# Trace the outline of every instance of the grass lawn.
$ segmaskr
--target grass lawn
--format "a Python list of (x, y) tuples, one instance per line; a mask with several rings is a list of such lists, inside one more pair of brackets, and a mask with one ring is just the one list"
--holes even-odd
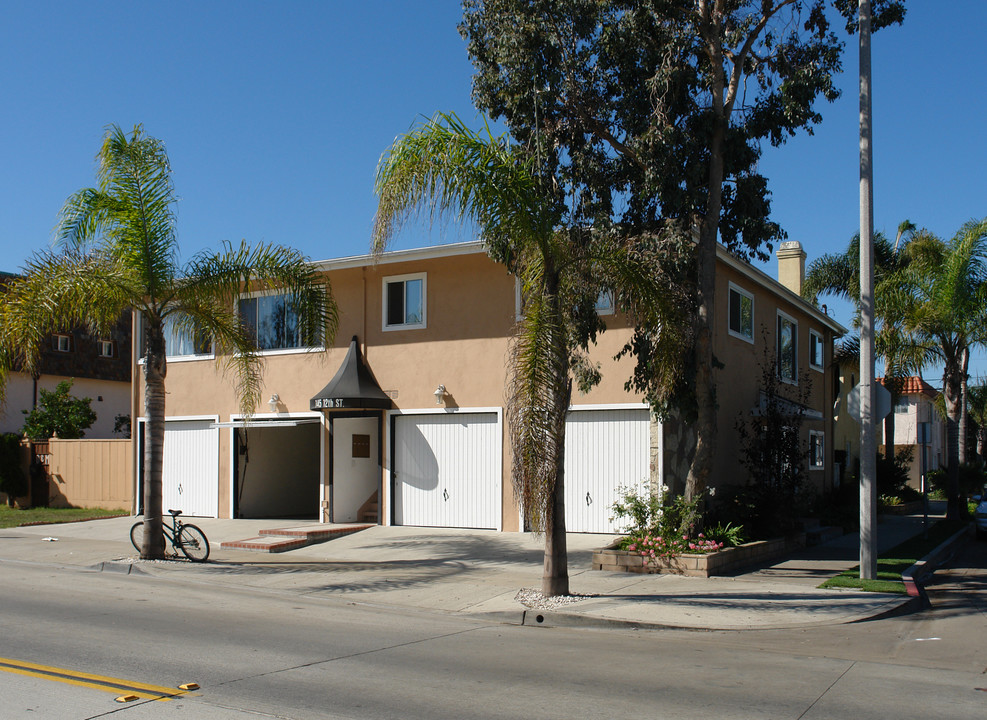
[(877, 577), (873, 580), (860, 580), (859, 575), (859, 565), (828, 580), (818, 587), (823, 588), (851, 588), (874, 592), (906, 594), (906, 590), (901, 578), (901, 573), (927, 555), (939, 545), (968, 524), (966, 521), (950, 522), (942, 520), (930, 527), (927, 540), (921, 533), (880, 555), (877, 562)]
[(129, 515), (127, 511), (84, 508), (37, 508), (23, 509), (11, 508), (5, 505), (0, 505), (0, 528), (8, 528), (31, 524), (52, 524), (72, 522), (109, 517), (116, 517)]

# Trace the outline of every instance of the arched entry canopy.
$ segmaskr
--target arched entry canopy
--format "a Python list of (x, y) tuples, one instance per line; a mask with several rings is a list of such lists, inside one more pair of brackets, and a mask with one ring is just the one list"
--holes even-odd
[(393, 407), (392, 400), (380, 387), (369, 368), (365, 365), (358, 347), (358, 337), (353, 336), (348, 352), (341, 366), (331, 381), (310, 400), (310, 410), (353, 409), (389, 409)]

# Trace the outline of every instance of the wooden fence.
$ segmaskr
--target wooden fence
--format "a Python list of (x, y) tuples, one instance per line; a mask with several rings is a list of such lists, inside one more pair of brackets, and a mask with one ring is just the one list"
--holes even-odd
[(83, 507), (131, 510), (133, 505), (133, 465), (130, 439), (88, 439), (73, 440), (53, 439), (43, 443), (34, 443), (34, 462), (41, 466), (32, 473), (32, 504), (54, 507)]

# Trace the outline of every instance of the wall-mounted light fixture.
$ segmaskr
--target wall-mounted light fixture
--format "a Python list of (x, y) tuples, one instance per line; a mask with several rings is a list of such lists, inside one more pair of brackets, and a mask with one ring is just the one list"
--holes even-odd
[(448, 394), (444, 385), (440, 383), (434, 393), (436, 400), (436, 405), (442, 405), (445, 397)]
[(275, 393), (276, 394), (272, 394), (268, 402), (269, 407), (271, 412), (273, 413), (277, 412), (278, 405), (280, 401), (279, 395)]

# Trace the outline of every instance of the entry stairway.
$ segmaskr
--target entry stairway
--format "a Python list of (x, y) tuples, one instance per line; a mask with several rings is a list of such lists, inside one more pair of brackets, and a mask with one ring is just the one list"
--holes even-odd
[(241, 550), (270, 553), (279, 553), (297, 549), (306, 546), (325, 542), (334, 538), (358, 532), (374, 526), (370, 524), (362, 523), (358, 524), (317, 524), (275, 529), (262, 529), (259, 536), (242, 540), (221, 542), (220, 548), (226, 550)]

